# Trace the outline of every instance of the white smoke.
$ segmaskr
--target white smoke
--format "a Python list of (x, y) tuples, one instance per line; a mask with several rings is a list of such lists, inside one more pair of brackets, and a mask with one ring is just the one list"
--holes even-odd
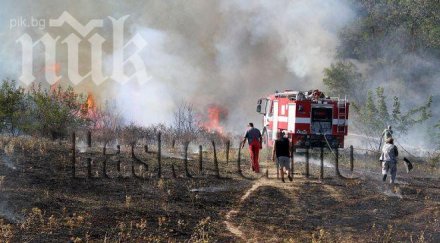
[[(14, 12), (4, 11), (1, 18), (3, 22), (18, 16), (30, 16), (28, 9), (32, 9), (32, 15), (47, 19), (57, 18), (63, 11), (67, 11), (84, 25), (92, 19), (106, 19), (108, 15), (117, 18), (130, 14), (126, 28), (126, 38), (139, 34), (148, 42), (148, 46), (141, 52), (150, 79), (130, 82), (124, 85), (109, 81), (97, 87), (89, 79), (76, 88), (81, 91), (92, 90), (102, 100), (115, 99), (126, 120), (146, 125), (157, 122), (169, 122), (176, 104), (182, 100), (192, 103), (203, 113), (209, 105), (215, 104), (228, 109), (229, 118), (224, 125), (233, 130), (242, 129), (250, 120), (257, 124), (261, 118), (255, 111), (255, 103), (257, 99), (278, 90), (289, 89), (309, 89), (322, 88), (323, 69), (333, 61), (338, 43), (338, 31), (355, 18), (355, 12), (346, 0), (319, 1), (315, 0), (243, 1), (224, 0), (213, 2), (195, 0), (174, 2), (154, 1), (146, 3), (134, 0), (122, 2), (114, 0), (106, 3), (86, 1), (78, 1), (73, 4), (40, 0), (25, 4), (14, 1), (7, 1), (6, 8), (19, 5)], [(12, 50), (18, 49), (13, 36), (0, 44), (2, 63), (12, 63), (2, 58), (10, 56)], [(111, 47), (105, 50), (105, 69), (108, 70), (112, 59)], [(87, 69), (89, 55), (82, 49), (82, 68)], [(12, 31), (2, 28), (0, 33), (3, 37), (9, 35)], [(66, 28), (53, 35), (70, 33), (71, 28)], [(106, 38), (112, 35), (105, 24), (106, 32), (101, 34)], [(19, 29), (17, 33), (24, 33), (27, 29)], [(66, 67), (67, 63), (62, 63), (62, 67)]]
[[(166, 106), (157, 108), (158, 112), (167, 113), (174, 108), (175, 100), (186, 99), (204, 112), (209, 104), (216, 104), (226, 107), (229, 111), (229, 119), (226, 125), (235, 130), (239, 128), (248, 121), (260, 119), (255, 112), (255, 103), (257, 99), (276, 90), (289, 89), (304, 89), (321, 88), (322, 70), (333, 61), (338, 41), (337, 32), (354, 17), (354, 13), (344, 1), (331, 1), (324, 3), (317, 1), (279, 1), (275, 2), (259, 1), (255, 2), (241, 1), (221, 1), (218, 6), (205, 4), (201, 7), (190, 2), (180, 7), (190, 13), (178, 12), (172, 21), (159, 18), (157, 26), (167, 26), (167, 28), (153, 31), (137, 22), (132, 31), (139, 33), (149, 41), (148, 51), (144, 52), (144, 59), (153, 80), (135, 89), (148, 91), (158, 86), (167, 89), (168, 98), (163, 92), (146, 95), (143, 100), (133, 99), (131, 91), (118, 97), (129, 102), (132, 108), (122, 108), (139, 110), (147, 98), (157, 105), (156, 101), (165, 102)], [(148, 113), (146, 108), (144, 112), (145, 122), (150, 122), (152, 117)], [(207, 19), (191, 19), (184, 15), (191, 13), (194, 17), (201, 16)], [(193, 23), (193, 21), (202, 21), (205, 25)], [(164, 7), (155, 5), (157, 11)], [(204, 11), (212, 11), (210, 15), (206, 15)], [(188, 27), (192, 22), (194, 28)], [(182, 29), (176, 27), (182, 25)]]

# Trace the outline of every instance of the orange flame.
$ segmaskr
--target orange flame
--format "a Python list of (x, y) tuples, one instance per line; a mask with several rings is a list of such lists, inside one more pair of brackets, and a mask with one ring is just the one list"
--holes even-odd
[(88, 95), (86, 103), (87, 107), (87, 108), (90, 112), (91, 109), (92, 111), (97, 109), (96, 108), (95, 100), (94, 96), (92, 92), (89, 92)]
[(207, 120), (203, 125), (203, 127), (212, 132), (217, 132), (221, 134), (225, 133), (224, 132), (224, 129), (221, 123), (227, 116), (227, 110), (217, 105), (212, 105), (208, 107), (208, 115)]
[(87, 96), (87, 98), (83, 105), (82, 103), (81, 109), (82, 107), (84, 117), (89, 118), (93, 118), (96, 116), (97, 112), (97, 108), (95, 98), (92, 92), (89, 92)]
[(102, 113), (99, 106), (98, 106), (94, 95), (92, 92), (88, 92), (87, 98), (82, 107), (83, 112), (82, 113), (84, 118), (90, 119), (91, 123), (91, 127), (94, 129), (97, 129), (103, 126), (102, 121), (100, 121), (100, 117)]

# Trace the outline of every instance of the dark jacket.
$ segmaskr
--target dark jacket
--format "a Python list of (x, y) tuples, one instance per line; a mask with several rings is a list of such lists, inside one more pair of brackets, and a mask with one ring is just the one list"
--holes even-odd
[(284, 156), (286, 157), (290, 157), (290, 149), (289, 151), (290, 144), (289, 140), (286, 138), (283, 138), (275, 140), (275, 156), (278, 157)]

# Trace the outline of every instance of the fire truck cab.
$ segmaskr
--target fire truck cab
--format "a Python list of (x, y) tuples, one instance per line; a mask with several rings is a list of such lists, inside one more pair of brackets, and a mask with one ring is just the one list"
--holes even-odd
[(269, 146), (273, 146), (273, 142), (276, 138), (278, 132), (282, 132), (287, 133), (290, 140), (297, 148), (304, 148), (323, 147), (344, 148), (344, 138), (347, 134), (348, 128), (348, 119), (349, 103), (346, 98), (332, 97), (325, 96), (324, 93), (318, 90), (304, 91), (297, 91), (287, 90), (283, 92), (276, 92), (265, 98), (259, 99), (257, 103), (257, 112), (263, 115), (263, 141)]

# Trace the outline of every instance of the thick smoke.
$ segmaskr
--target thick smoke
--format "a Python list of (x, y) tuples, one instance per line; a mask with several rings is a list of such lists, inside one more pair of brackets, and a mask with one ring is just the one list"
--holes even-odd
[[(337, 35), (339, 30), (353, 18), (354, 14), (344, 1), (330, 1), (323, 3), (319, 1), (279, 1), (275, 2), (221, 1), (216, 4), (197, 1), (191, 1), (170, 6), (164, 3), (147, 6), (142, 11), (144, 15), (135, 17), (138, 21), (132, 25), (131, 33), (139, 33), (150, 43), (144, 54), (144, 61), (152, 78), (148, 83), (135, 88), (140, 99), (132, 99), (132, 91), (124, 92), (133, 89), (130, 85), (117, 88), (116, 94), (119, 100), (126, 100), (129, 104), (123, 106), (129, 114), (138, 113), (137, 121), (150, 122), (158, 115), (164, 117), (169, 116), (175, 102), (184, 99), (192, 103), (203, 112), (207, 112), (207, 107), (213, 104), (223, 106), (229, 110), (229, 117), (225, 125), (234, 130), (240, 129), (247, 122), (261, 119), (255, 112), (255, 103), (257, 99), (277, 90), (322, 88), (322, 70), (333, 62), (338, 41)], [(157, 88), (165, 92), (150, 92)], [(147, 99), (151, 104), (151, 108), (146, 107)], [(164, 107), (155, 105), (164, 103)]]
[[(132, 81), (124, 85), (112, 81), (96, 86), (88, 79), (76, 87), (80, 91), (85, 92), (91, 89), (101, 100), (116, 99), (119, 106), (127, 121), (134, 121), (141, 124), (171, 121), (172, 112), (178, 102), (185, 100), (195, 105), (196, 108), (205, 113), (210, 105), (219, 105), (229, 110), (229, 116), (225, 124), (231, 130), (241, 130), (248, 121), (254, 121), (257, 125), (261, 117), (256, 114), (255, 109), (256, 100), (276, 90), (291, 89), (307, 89), (322, 88), (322, 70), (333, 62), (338, 44), (338, 32), (355, 17), (355, 13), (347, 2), (343, 0), (319, 1), (315, 0), (279, 1), (182, 1), (176, 2), (154, 1), (145, 2), (139, 1), (76, 1), (72, 4), (65, 1), (44, 1), (4, 1), (6, 6), (2, 11), (18, 4), (20, 7), (13, 11), (3, 12), (1, 34), (4, 40), (0, 45), (2, 57), (2, 74), (19, 76), (19, 73), (9, 73), (4, 70), (19, 70), (15, 65), (20, 64), (20, 56), (11, 52), (20, 48), (15, 42), (16, 38), (30, 29), (7, 30), (9, 19), (19, 16), (28, 17), (32, 16), (46, 19), (59, 17), (66, 10), (83, 24), (92, 19), (103, 19), (108, 22), (107, 16), (118, 18), (130, 14), (126, 28), (126, 37), (129, 38), (139, 33), (149, 44), (141, 54), (150, 78), (147, 82)], [(86, 72), (90, 65), (88, 50), (84, 48), (81, 52), (81, 70)], [(58, 34), (63, 36), (72, 31), (68, 26), (61, 30), (46, 30), (54, 36)], [(105, 64), (110, 65), (112, 57), (111, 48), (107, 47), (105, 51)], [(67, 81), (65, 57), (60, 57), (62, 67), (63, 81)], [(111, 31), (100, 32), (106, 39)], [(32, 30), (38, 39), (39, 31)], [(105, 30), (111, 28), (107, 22)], [(10, 69), (6, 64), (15, 67)]]
[[(395, 134), (398, 143), (413, 154), (421, 153), (422, 154), (433, 149), (438, 149), (437, 138), (433, 135), (434, 125), (440, 120), (440, 110), (436, 108), (440, 105), (440, 71), (438, 67), (440, 66), (440, 60), (432, 55), (421, 50), (412, 52), (402, 43), (409, 42), (410, 38), (409, 33), (403, 33), (399, 28), (385, 35), (384, 39), (374, 52), (382, 54), (382, 58), (373, 58), (359, 62), (354, 62), (359, 66), (363, 67), (361, 71), (366, 81), (366, 88), (373, 91), (378, 87), (384, 87), (390, 113), (392, 109), (393, 96), (397, 96), (401, 102), (401, 110), (403, 113), (421, 105), (426, 103), (429, 96), (433, 96), (433, 102), (431, 106), (432, 118), (420, 124), (416, 125), (405, 134)], [(380, 131), (385, 128), (377, 128)], [(397, 43), (396, 39), (401, 39)]]

